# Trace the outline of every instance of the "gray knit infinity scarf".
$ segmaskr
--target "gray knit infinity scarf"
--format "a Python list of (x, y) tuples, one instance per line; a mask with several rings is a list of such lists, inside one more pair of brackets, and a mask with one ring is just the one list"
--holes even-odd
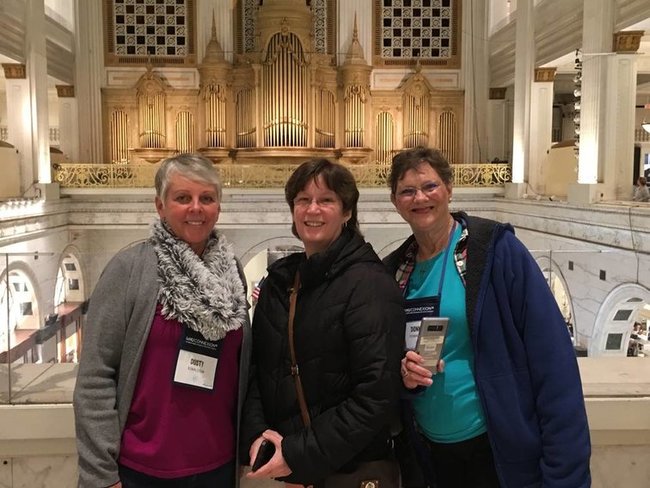
[(200, 333), (207, 339), (213, 341), (222, 339), (228, 331), (235, 330), (243, 326), (246, 319), (247, 309), (244, 288), (238, 270), (233, 251), (223, 235), (213, 231), (210, 236), (203, 255), (199, 257), (187, 243), (174, 236), (162, 222), (158, 221), (152, 225), (151, 241), (158, 258), (159, 291), (158, 299), (162, 306), (162, 315), (168, 319), (174, 319)]

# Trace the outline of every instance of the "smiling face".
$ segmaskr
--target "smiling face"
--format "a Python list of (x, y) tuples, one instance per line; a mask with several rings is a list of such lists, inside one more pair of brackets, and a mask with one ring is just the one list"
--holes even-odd
[(445, 184), (436, 171), (428, 163), (424, 163), (405, 172), (402, 178), (398, 181), (395, 193), (391, 195), (391, 199), (401, 217), (411, 226), (412, 231), (416, 234), (446, 229), (449, 221), (449, 203), (452, 192), (451, 185)]
[(171, 231), (175, 236), (184, 241), (200, 256), (204, 250), (210, 235), (217, 221), (220, 211), (220, 205), (217, 192), (213, 185), (188, 179), (178, 174), (172, 174), (163, 201), (157, 196), (155, 202), (157, 211), (161, 219), (166, 221)]
[(322, 177), (318, 176), (316, 180), (310, 180), (306, 187), (297, 194), (293, 201), (293, 219), (297, 234), (303, 243), (307, 256), (323, 251), (338, 238), (342, 231), (343, 226), (351, 216), (351, 211), (344, 212), (341, 200), (336, 193), (328, 188)]

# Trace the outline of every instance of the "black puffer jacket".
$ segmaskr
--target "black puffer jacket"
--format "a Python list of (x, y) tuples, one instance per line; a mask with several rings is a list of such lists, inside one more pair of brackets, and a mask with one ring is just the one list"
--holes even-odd
[[(405, 321), (401, 294), (393, 278), (388, 274), (370, 245), (357, 235), (347, 230), (327, 251), (306, 258), (304, 253), (291, 255), (272, 264), (262, 287), (253, 322), (253, 354), (249, 390), (242, 417), (242, 457), (247, 463), (249, 446), (267, 427), (283, 434), (282, 453), (292, 473), (285, 481), (307, 484), (317, 482), (334, 472), (348, 471), (358, 462), (387, 458), (389, 454), (389, 426), (396, 418), (401, 384), (399, 370), (403, 347)], [(291, 375), (288, 336), (289, 291), (299, 266), (301, 279), (294, 323), (294, 339), (298, 365), (311, 420), (311, 428), (303, 428), (294, 380)]]

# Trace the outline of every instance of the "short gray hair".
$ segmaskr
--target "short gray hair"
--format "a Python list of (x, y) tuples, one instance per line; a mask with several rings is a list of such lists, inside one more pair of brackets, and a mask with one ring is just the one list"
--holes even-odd
[(156, 196), (164, 201), (172, 175), (178, 174), (190, 180), (214, 186), (217, 193), (218, 200), (221, 201), (222, 193), (222, 183), (218, 172), (214, 166), (211, 160), (199, 154), (189, 153), (182, 153), (164, 160), (155, 175), (155, 184)]

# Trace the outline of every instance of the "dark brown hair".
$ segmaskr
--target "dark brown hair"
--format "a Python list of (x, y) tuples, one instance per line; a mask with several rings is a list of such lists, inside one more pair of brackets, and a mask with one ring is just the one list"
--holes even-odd
[[(302, 163), (290, 176), (285, 186), (285, 198), (293, 214), (294, 200), (299, 192), (305, 189), (311, 180), (315, 182), (321, 176), (328, 189), (336, 193), (342, 203), (343, 212), (350, 212), (351, 216), (346, 225), (350, 229), (360, 235), (357, 213), (357, 206), (359, 194), (354, 177), (348, 169), (341, 165), (322, 158), (315, 158)], [(294, 224), (292, 224), (292, 233), (299, 238)]]
[(444, 184), (448, 186), (452, 184), (453, 180), (453, 172), (449, 163), (445, 157), (439, 150), (420, 146), (410, 149), (406, 149), (401, 151), (392, 158), (391, 169), (387, 183), (391, 190), (391, 194), (395, 194), (398, 182), (402, 179), (405, 173), (410, 170), (416, 169), (422, 164), (428, 164), (435, 170), (442, 180)]

